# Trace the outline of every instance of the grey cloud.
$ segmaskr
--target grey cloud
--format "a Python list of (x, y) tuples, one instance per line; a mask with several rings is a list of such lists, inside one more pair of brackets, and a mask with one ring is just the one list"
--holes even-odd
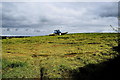
[(102, 6), (98, 8), (98, 12), (101, 14), (98, 14), (102, 17), (118, 17), (118, 3), (116, 2), (112, 3), (108, 2), (110, 3), (104, 3)]
[(3, 13), (2, 17), (3, 25), (2, 23), (3, 28), (33, 28), (47, 30), (51, 31), (54, 29), (60, 28), (60, 29), (64, 31), (66, 30), (72, 33), (74, 28), (74, 32), (83, 32), (80, 30), (87, 31), (100, 31), (105, 30), (104, 26), (107, 30), (109, 28), (105, 26), (111, 25), (117, 26), (117, 19), (118, 11), (117, 13), (118, 6), (117, 8), (117, 3), (112, 2), (104, 3), (94, 2), (88, 3), (81, 2), (75, 3), (68, 2), (66, 3), (11, 3), (7, 2), (9, 3), (3, 3)]
[(118, 17), (118, 4), (116, 3), (108, 7), (102, 9), (100, 16), (103, 17)]
[[(0, 28), (2, 28), (2, 3), (0, 3)], [(1, 34), (1, 29), (0, 31), (0, 36)]]

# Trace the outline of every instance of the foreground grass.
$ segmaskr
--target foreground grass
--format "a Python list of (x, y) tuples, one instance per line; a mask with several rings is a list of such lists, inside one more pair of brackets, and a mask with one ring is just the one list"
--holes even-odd
[(72, 34), (57, 36), (43, 36), (35, 37), (21, 38), (3, 39), (2, 42), (3, 51), (2, 58), (2, 65), (3, 71), (2, 69), (3, 78), (40, 78), (40, 70), (43, 69), (43, 77), (54, 78), (64, 78), (71, 77), (70, 71), (75, 70), (78, 68), (83, 67), (89, 64), (98, 64), (102, 62), (109, 60), (107, 59), (112, 59), (118, 55), (118, 52), (114, 51), (112, 48), (118, 45), (116, 41), (117, 41), (117, 34), (109, 33), (90, 33), (84, 34), (86, 33), (82, 33), (80, 34)]

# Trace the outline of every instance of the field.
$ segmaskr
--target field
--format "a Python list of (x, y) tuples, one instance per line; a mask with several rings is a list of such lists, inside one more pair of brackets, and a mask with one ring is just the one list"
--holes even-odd
[[(2, 74), (3, 78), (39, 78), (43, 77), (50, 78), (72, 78), (80, 74), (75, 74), (80, 72), (85, 74), (85, 72), (81, 71), (81, 69), (89, 65), (89, 67), (87, 67), (88, 76), (97, 69), (99, 70), (105, 65), (100, 65), (99, 67), (95, 67), (92, 65), (96, 65), (107, 61), (111, 59), (113, 59), (119, 55), (115, 50), (112, 49), (117, 46), (118, 46), (117, 39), (117, 34), (115, 33), (77, 33), (73, 34), (70, 34), (58, 36), (39, 36), (35, 37), (19, 38), (3, 39), (2, 42), (2, 67)], [(83, 78), (85, 76), (84, 74)]]

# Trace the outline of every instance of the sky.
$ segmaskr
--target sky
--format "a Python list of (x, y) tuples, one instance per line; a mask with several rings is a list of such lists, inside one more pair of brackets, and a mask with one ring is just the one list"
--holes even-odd
[(58, 29), (60, 29), (62, 33), (63, 32), (73, 33), (100, 32), (113, 32), (112, 27), (111, 29), (110, 25), (117, 27), (118, 25), (118, 3), (116, 2), (1, 2), (2, 6), (0, 6), (0, 9), (2, 9), (2, 17), (1, 21), (2, 19), (2, 35), (47, 35), (54, 32), (53, 31), (53, 30)]
[(3, 2), (119, 2), (119, 0), (0, 0)]

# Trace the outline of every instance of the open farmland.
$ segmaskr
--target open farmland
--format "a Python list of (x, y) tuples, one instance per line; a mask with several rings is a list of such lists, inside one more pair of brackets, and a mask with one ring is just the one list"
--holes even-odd
[[(109, 59), (113, 59), (119, 55), (118, 52), (113, 49), (114, 47), (118, 46), (117, 39), (118, 38), (116, 33), (78, 33), (74, 34), (70, 34), (58, 36), (39, 36), (35, 37), (19, 38), (3, 39), (2, 42), (2, 68), (2, 74), (3, 78), (39, 78), (43, 77), (50, 78), (73, 78), (80, 74), (82, 75), (82, 77), (81, 80), (85, 80), (83, 79), (84, 78), (86, 73), (80, 70), (83, 68), (87, 66), (87, 65), (91, 65), (85, 69), (87, 73), (87, 77), (88, 76), (95, 72), (93, 71), (99, 70), (105, 66), (106, 65), (101, 65), (98, 67), (92, 66), (111, 60)], [(85, 74), (81, 74), (82, 73), (83, 73)]]

